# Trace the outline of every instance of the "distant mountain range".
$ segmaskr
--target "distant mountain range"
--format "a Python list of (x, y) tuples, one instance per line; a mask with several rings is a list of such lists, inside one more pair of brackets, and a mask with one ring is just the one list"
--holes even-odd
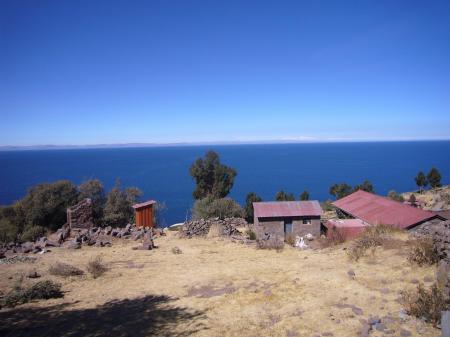
[(128, 143), (106, 144), (68, 145), (54, 145), (50, 144), (46, 145), (30, 145), (18, 146), (10, 145), (0, 146), (0, 151), (14, 151), (37, 150), (51, 150), (74, 149), (96, 149), (119, 148), (136, 148), (157, 147), (180, 146), (218, 145), (261, 144), (283, 144), (306, 143), (356, 142), (400, 142), (408, 141), (406, 142), (415, 141), (449, 141), (444, 139), (417, 140), (405, 139), (392, 140), (348, 139), (288, 139), (284, 140), (270, 140), (248, 141), (227, 141), (205, 142), (185, 142), (163, 143)]

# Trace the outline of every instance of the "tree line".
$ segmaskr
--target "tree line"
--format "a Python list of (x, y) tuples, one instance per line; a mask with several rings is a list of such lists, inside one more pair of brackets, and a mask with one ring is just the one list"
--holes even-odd
[(54, 231), (61, 227), (66, 221), (66, 209), (89, 197), (92, 201), (93, 215), (93, 221), (96, 226), (113, 226), (122, 227), (133, 220), (134, 212), (131, 205), (139, 201), (142, 193), (137, 187), (122, 188), (119, 180), (116, 181), (115, 186), (106, 194), (103, 185), (98, 179), (90, 179), (77, 186), (67, 180), (62, 180), (51, 183), (39, 184), (29, 189), (25, 197), (9, 206), (0, 207), (0, 242), (6, 242), (18, 240), (22, 241), (33, 240), (42, 235), (48, 230)]

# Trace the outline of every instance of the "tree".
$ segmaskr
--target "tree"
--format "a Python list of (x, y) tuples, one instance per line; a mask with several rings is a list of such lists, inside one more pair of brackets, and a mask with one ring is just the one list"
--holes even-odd
[(221, 164), (220, 159), (217, 153), (213, 151), (208, 151), (203, 159), (199, 157), (190, 168), (190, 174), (194, 179), (196, 183), (196, 188), (193, 193), (193, 197), (198, 200), (210, 196), (215, 199), (227, 197), (233, 185), (235, 176), (237, 175), (236, 171), (232, 168)]
[(335, 184), (330, 187), (329, 193), (334, 196), (335, 196), (336, 199), (339, 199), (344, 197), (352, 193), (353, 190), (351, 186), (345, 183), (340, 183), (342, 184)]
[(251, 192), (247, 194), (246, 198), (246, 202), (245, 209), (244, 207), (246, 221), (249, 223), (253, 223), (254, 221), (254, 215), (253, 202), (261, 202), (262, 200), (263, 199), (256, 194), (257, 193)]
[(80, 201), (86, 198), (90, 198), (92, 202), (93, 216), (93, 221), (95, 225), (100, 226), (103, 218), (103, 212), (106, 200), (104, 189), (102, 183), (97, 179), (92, 179), (84, 182), (79, 186), (79, 199)]
[(391, 190), (390, 192), (389, 190), (388, 196), (390, 199), (401, 202), (404, 202), (404, 197), (396, 192), (395, 190)]
[(63, 180), (52, 183), (40, 184), (31, 188), (26, 196), (19, 202), (20, 212), (22, 212), (26, 226), (24, 227), (39, 226), (53, 230), (55, 230), (62, 226), (66, 221), (66, 212), (67, 208), (77, 203), (78, 199), (78, 190), (70, 181)]
[(412, 193), (409, 198), (409, 200), (408, 200), (411, 206), (416, 207), (416, 198), (414, 194), (415, 193)]
[(435, 168), (433, 167), (430, 171), (427, 176), (427, 179), (430, 185), (433, 189), (441, 186), (441, 175), (439, 171)]
[(282, 190), (276, 193), (275, 200), (278, 201), (294, 201), (295, 199), (295, 197), (293, 193), (286, 193)]
[(232, 199), (228, 198), (224, 198), (216, 199), (210, 196), (202, 199), (196, 200), (192, 211), (194, 219), (204, 219), (217, 218), (224, 219), (230, 217), (244, 217), (244, 211), (239, 204)]
[(300, 200), (303, 201), (309, 200), (309, 192), (305, 190), (305, 191), (302, 192), (300, 196)]
[(374, 193), (374, 190), (373, 185), (370, 181), (366, 180), (363, 183), (356, 186), (355, 185), (354, 191), (361, 190), (372, 193)]
[(422, 189), (426, 187), (428, 185), (428, 181), (425, 175), (421, 170), (415, 178), (415, 181), (417, 185), (419, 188), (419, 192), (422, 193)]
[(139, 189), (135, 188), (128, 188), (125, 190), (121, 190), (121, 185), (119, 180), (117, 180), (115, 185), (108, 194), (107, 199), (104, 210), (104, 224), (112, 226), (123, 227), (127, 225), (128, 223), (133, 221), (134, 213), (132, 205), (137, 202), (139, 197), (142, 193)]

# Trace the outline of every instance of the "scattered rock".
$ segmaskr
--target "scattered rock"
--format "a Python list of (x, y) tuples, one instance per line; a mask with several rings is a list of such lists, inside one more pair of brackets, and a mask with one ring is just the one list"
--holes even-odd
[(221, 231), (220, 235), (225, 237), (238, 236), (241, 234), (237, 229), (237, 227), (246, 226), (247, 222), (242, 218), (226, 218), (222, 220), (218, 218), (214, 218), (212, 219), (207, 219), (191, 220), (184, 223), (179, 234), (181, 238), (182, 237), (187, 238), (191, 238), (197, 236), (206, 236), (209, 232), (210, 228), (214, 225), (219, 227)]
[(351, 279), (355, 279), (356, 275), (353, 269), (349, 269), (347, 273), (348, 275)]
[(400, 332), (400, 336), (403, 337), (408, 337), (412, 336), (412, 333), (410, 331), (403, 329), (401, 329)]
[(35, 271), (32, 271), (28, 273), (27, 276), (28, 278), (32, 278), (32, 279), (41, 277), (41, 275)]

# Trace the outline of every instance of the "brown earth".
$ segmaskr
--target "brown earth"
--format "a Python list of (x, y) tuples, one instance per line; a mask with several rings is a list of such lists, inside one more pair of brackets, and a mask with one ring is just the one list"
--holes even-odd
[[(359, 336), (364, 320), (377, 315), (395, 337), (403, 330), (410, 331), (412, 336), (440, 336), (440, 330), (409, 316), (402, 322), (400, 312), (399, 291), (416, 288), (418, 282), (434, 280), (435, 267), (418, 267), (407, 262), (404, 243), (407, 234), (397, 234), (397, 243), (388, 248), (378, 248), (374, 255), (363, 258), (357, 262), (350, 262), (344, 246), (302, 251), (287, 246), (282, 252), (263, 250), (219, 238), (207, 239), (178, 239), (173, 231), (155, 241), (158, 249), (150, 251), (136, 251), (131, 249), (137, 243), (117, 240), (112, 247), (84, 247), (78, 250), (55, 248), (48, 254), (38, 255), (36, 263), (16, 263), (12, 265), (0, 265), (0, 291), (6, 293), (23, 276), (34, 270), (42, 275), (41, 280), (50, 279), (61, 283), (65, 298), (28, 303), (15, 308), (0, 310), (0, 335), (5, 336), (266, 336)], [(69, 263), (86, 271), (87, 261), (100, 254), (110, 269), (102, 276), (94, 280), (89, 274), (66, 278), (49, 275), (48, 268), (56, 262)], [(384, 336), (384, 332), (373, 330), (369, 336)], [(173, 254), (172, 247), (180, 247), (182, 254)], [(37, 282), (24, 277), (24, 283)]]

